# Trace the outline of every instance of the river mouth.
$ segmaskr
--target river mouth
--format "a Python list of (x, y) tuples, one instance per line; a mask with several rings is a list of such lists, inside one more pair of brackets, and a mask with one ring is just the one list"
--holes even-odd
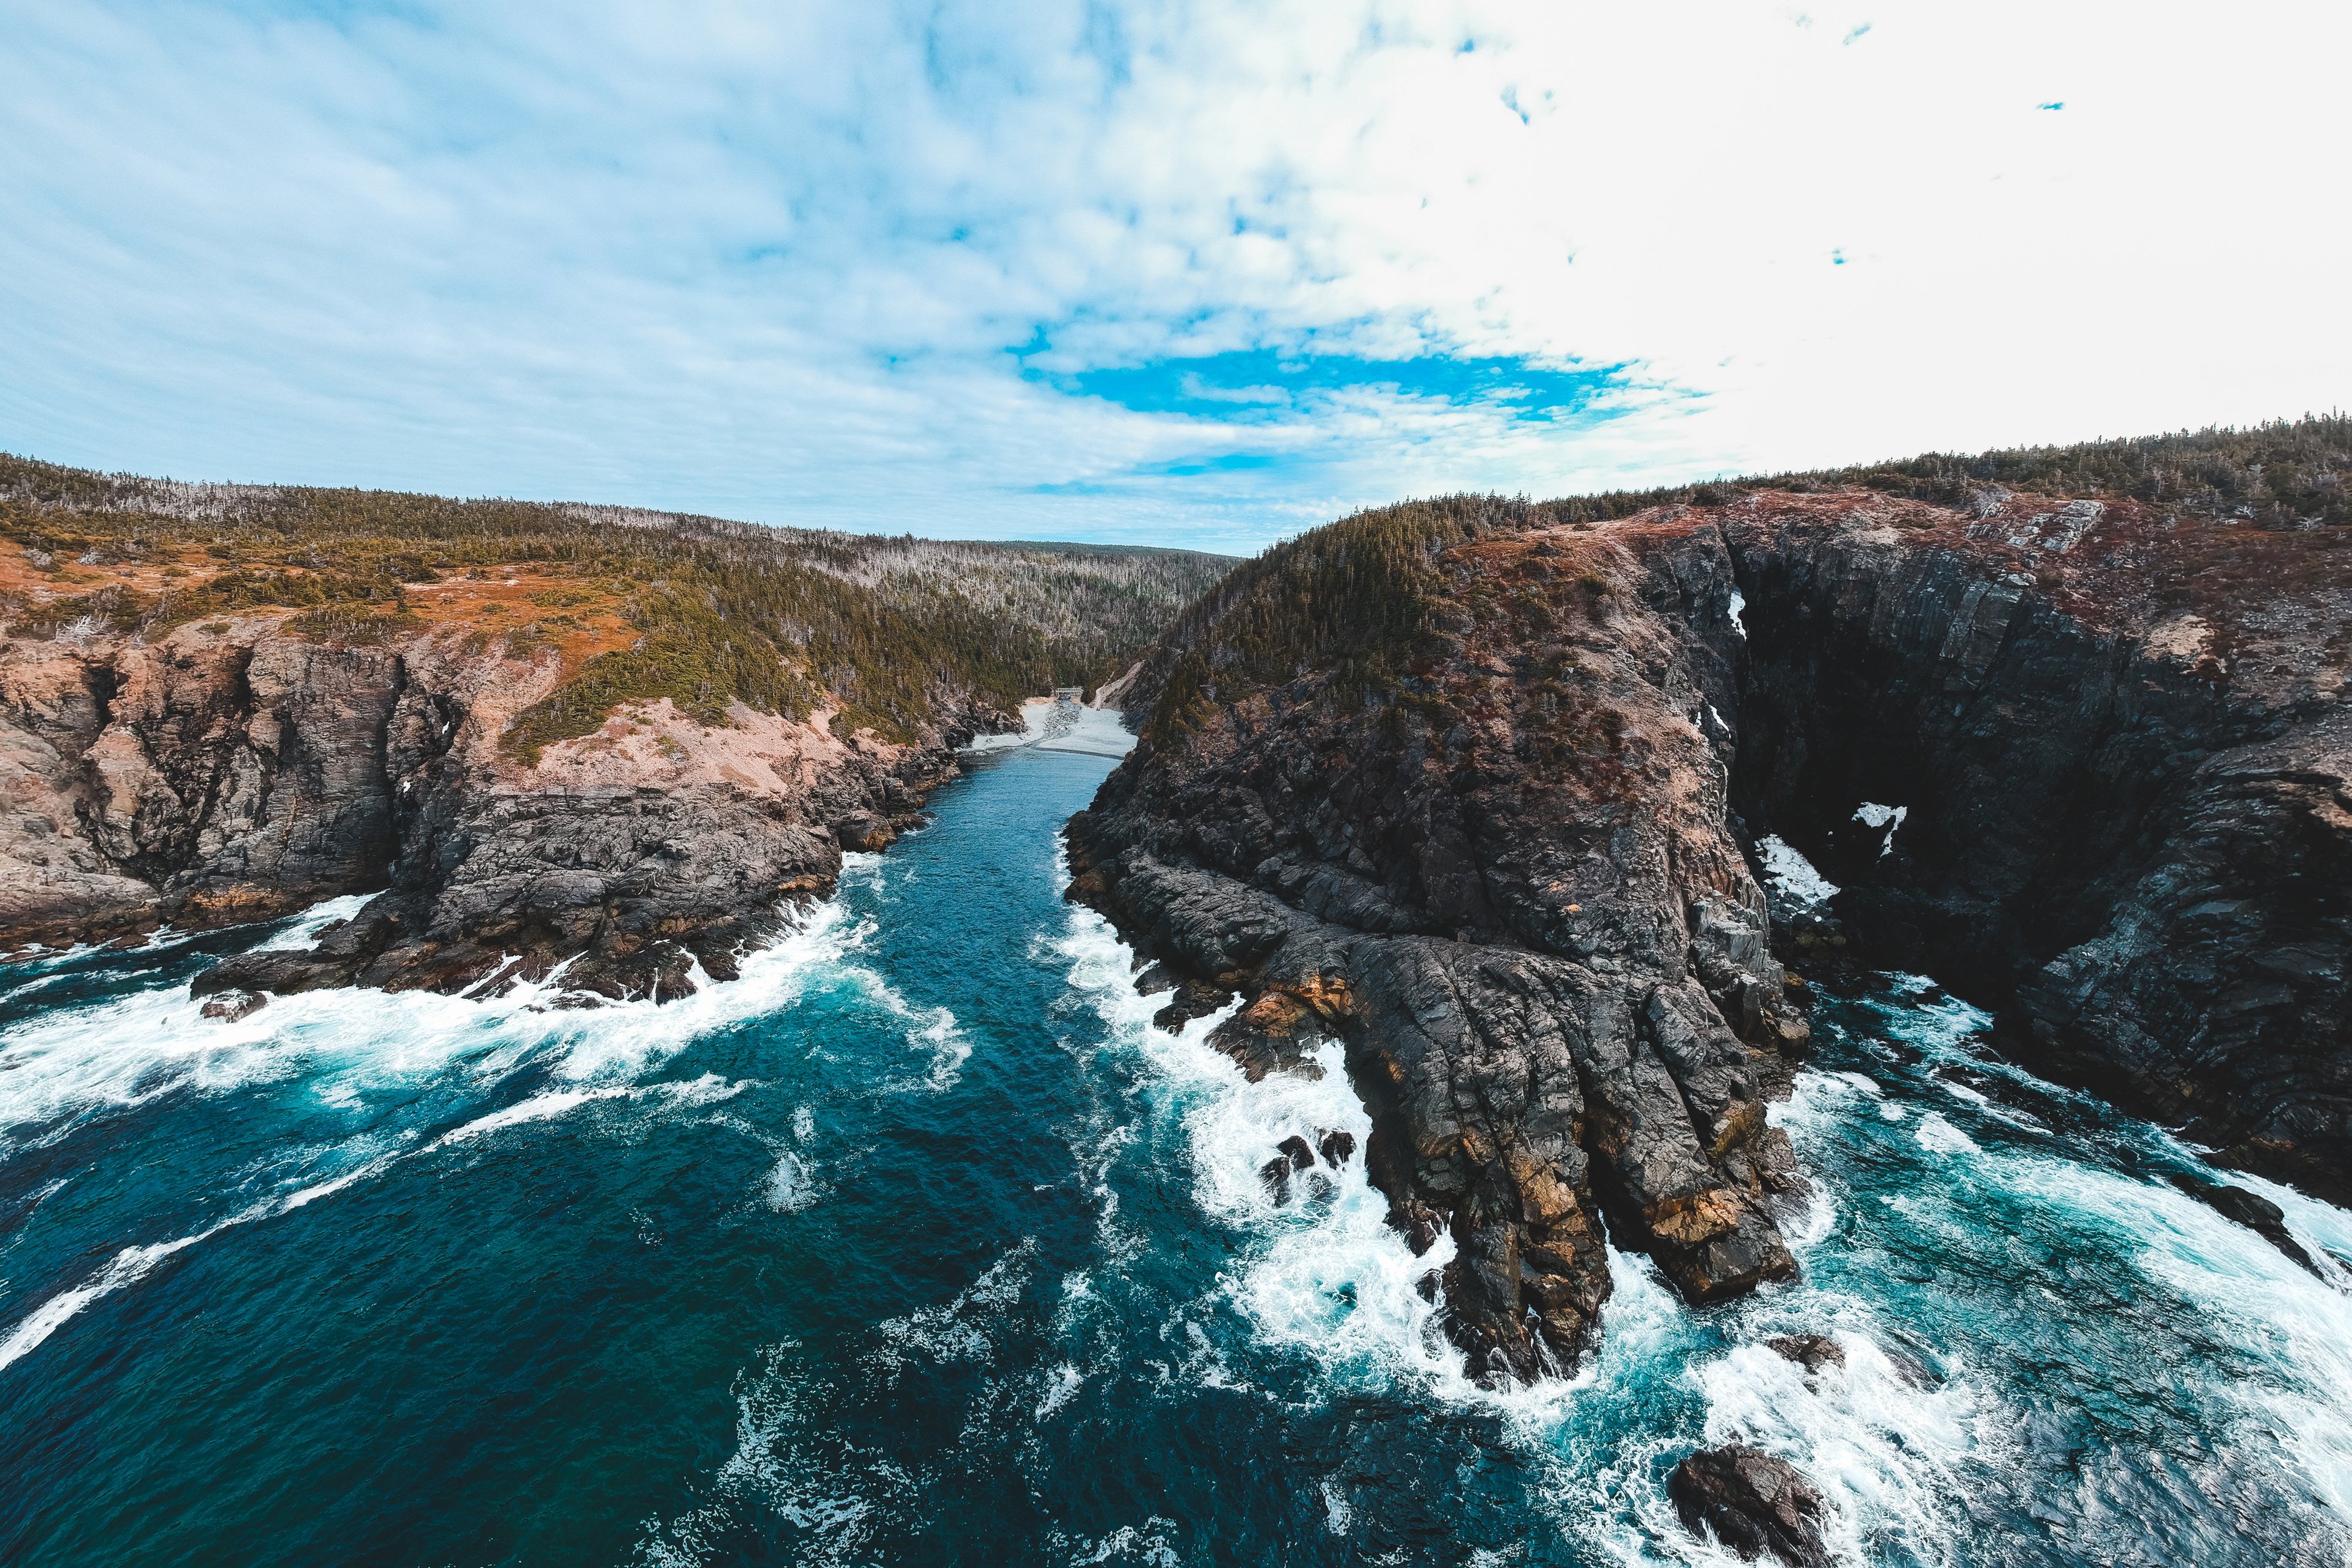
[[(1790, 1132), (1815, 1193), (1790, 1238), (1805, 1277), (1717, 1309), (1685, 1308), (1642, 1259), (1617, 1254), (1601, 1350), (1575, 1380), (1494, 1395), (1463, 1380), (1411, 1254), (1362, 1176), (1363, 1116), (1340, 1073), (1248, 1082), (1201, 1037), (1152, 1031), (1124, 948), (1097, 916), (1063, 903), (1055, 832), (1111, 768), (1107, 758), (1025, 747), (981, 765), (934, 800), (939, 821), (879, 858), (855, 856), (839, 894), (728, 983), (672, 1005), (562, 1011), (529, 990), (494, 1002), (337, 991), (281, 998), (234, 1024), (200, 1019), (184, 987), (227, 937), (41, 961), (0, 972), (0, 1558), (13, 1563), (1730, 1562), (1681, 1531), (1662, 1483), (1695, 1446), (1742, 1437), (1798, 1462), (1833, 1501), (1832, 1545), (1870, 1563), (2340, 1563), (2352, 1538), (2352, 1215), (2234, 1174), (2281, 1207), (2320, 1276), (2174, 1188), (2171, 1174), (2221, 1176), (2162, 1131), (2002, 1065), (1980, 1046), (1984, 1016), (1911, 977), (1821, 1004), (1816, 1056), (1774, 1118)], [(1256, 1173), (1283, 1137), (1339, 1129), (1358, 1145), (1278, 1207)], [(1763, 1343), (1792, 1333), (1829, 1335), (1845, 1359), (1811, 1375)]]

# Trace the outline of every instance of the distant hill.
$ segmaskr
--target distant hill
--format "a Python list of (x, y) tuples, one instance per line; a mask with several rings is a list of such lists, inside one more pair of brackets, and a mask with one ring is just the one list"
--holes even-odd
[(779, 528), (625, 507), (448, 498), (386, 491), (195, 484), (85, 471), (0, 455), (1, 622), (9, 634), (47, 636), (70, 628), (159, 635), (188, 622), (271, 610), (293, 612), (292, 631), (341, 645), (380, 643), (454, 621), (509, 653), (560, 653), (564, 679), (507, 733), (519, 753), (591, 731), (620, 704), (667, 697), (686, 713), (718, 723), (732, 701), (798, 720), (818, 706), (838, 706), (848, 723), (900, 740), (932, 716), (938, 694), (952, 689), (1016, 712), (1020, 697), (1060, 685), (1093, 686), (1127, 666), (1179, 611), (1236, 564), (1232, 559), (1191, 551), (1054, 543), (961, 543)]

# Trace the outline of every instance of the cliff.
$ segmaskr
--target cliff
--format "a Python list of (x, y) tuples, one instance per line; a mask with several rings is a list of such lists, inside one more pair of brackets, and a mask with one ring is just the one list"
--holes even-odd
[(558, 667), (472, 651), (446, 632), (368, 648), (319, 645), (268, 618), (244, 618), (217, 632), (185, 626), (152, 643), (110, 637), (0, 646), (0, 761), (12, 819), (0, 835), (0, 919), (14, 937), (68, 941), (280, 915), (332, 894), (383, 891), (314, 953), (248, 953), (205, 975), (199, 989), (292, 990), (347, 982), (457, 991), (491, 980), (495, 970), (538, 978), (567, 958), (572, 987), (614, 995), (690, 991), (689, 959), (719, 978), (732, 974), (732, 956), (790, 896), (824, 892), (839, 871), (841, 843), (877, 848), (951, 766), (950, 747), (1003, 716), (972, 702), (910, 746), (835, 737), (822, 714), (803, 723), (740, 708), (724, 727), (693, 723), (665, 701), (625, 708), (591, 737), (552, 744), (528, 764), (499, 745), (505, 725), (553, 685)]
[(15, 546), (0, 561), (0, 946), (97, 940), (277, 915), (334, 894), (377, 895), (310, 952), (250, 952), (201, 977), (199, 991), (289, 991), (338, 984), (484, 991), (556, 970), (577, 995), (684, 995), (696, 971), (722, 979), (788, 903), (829, 890), (846, 848), (878, 849), (917, 816), (923, 793), (954, 772), (954, 748), (978, 732), (1015, 727), (1024, 694), (1114, 673), (1225, 562), (1191, 554), (856, 538), (638, 513), (368, 494), (177, 486), (0, 461), (0, 526)]
[[(1444, 1291), (1453, 1332), (1485, 1376), (1573, 1364), (1608, 1290), (1600, 1238), (1650, 1254), (1689, 1300), (1709, 1301), (1791, 1271), (1773, 1209), (1801, 1182), (1761, 1104), (1804, 1049), (1803, 991), (1773, 954), (1810, 968), (1853, 959), (1924, 970), (1998, 1009), (2003, 1045), (2035, 1070), (2092, 1084), (2253, 1166), (2340, 1194), (2352, 1152), (2352, 1053), (2345, 1038), (2352, 831), (2352, 721), (2341, 700), (2352, 637), (2352, 553), (2341, 517), (2251, 523), (2218, 509), (1943, 483), (1937, 498), (1818, 482), (1714, 487), (1652, 504), (1444, 502), (1363, 515), (1307, 537), (1236, 572), (1171, 629), (1137, 682), (1154, 702), (1142, 743), (1070, 830), (1074, 888), (1181, 982), (1170, 1019), (1241, 999), (1214, 1038), (1255, 1071), (1298, 1061), (1302, 1041), (1336, 1037), (1376, 1127), (1368, 1166), (1418, 1247), (1453, 1235)], [(1764, 836), (1785, 838), (1843, 886), (1827, 915), (1769, 904), (1758, 878)]]

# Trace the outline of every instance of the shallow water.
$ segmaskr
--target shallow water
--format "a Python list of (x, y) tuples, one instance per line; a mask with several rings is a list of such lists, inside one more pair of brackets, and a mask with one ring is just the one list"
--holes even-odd
[[(1674, 1523), (1663, 1476), (1694, 1445), (1741, 1437), (1793, 1458), (1824, 1485), (1848, 1556), (1878, 1563), (2344, 1563), (2352, 1523), (2352, 1274), (2316, 1279), (2163, 1181), (2199, 1161), (2161, 1132), (1979, 1058), (1980, 1016), (1913, 978), (1822, 1007), (1819, 1063), (1779, 1110), (1819, 1188), (1796, 1234), (1805, 1280), (1706, 1313), (1681, 1307), (1640, 1258), (1619, 1257), (1604, 1350), (1573, 1384), (1489, 1396), (1461, 1380), (1413, 1284), (1429, 1268), (1384, 1227), (1357, 1156), (1318, 1194), (1276, 1210), (1254, 1174), (1287, 1133), (1366, 1125), (1340, 1074), (1250, 1084), (1199, 1040), (1151, 1031), (1124, 951), (1096, 917), (1061, 904), (1053, 832), (1108, 770), (1107, 759), (1027, 748), (983, 764), (937, 799), (938, 825), (851, 869), (840, 895), (732, 983), (667, 1006), (545, 1011), (531, 995), (488, 1002), (336, 993), (280, 999), (236, 1025), (201, 1020), (186, 979), (253, 931), (0, 969), (0, 1560), (10, 1563), (1726, 1563)], [(2274, 1197), (2309, 1249), (2352, 1255), (2352, 1215), (2236, 1176)], [(1813, 1381), (1759, 1344), (1783, 1331), (1835, 1334), (1849, 1364)]]

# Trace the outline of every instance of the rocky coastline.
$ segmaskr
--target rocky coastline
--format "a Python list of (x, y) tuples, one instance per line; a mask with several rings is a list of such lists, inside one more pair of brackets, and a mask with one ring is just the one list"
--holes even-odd
[(559, 659), (520, 657), (449, 627), (363, 646), (320, 642), (266, 614), (179, 628), (154, 641), (119, 634), (0, 643), (0, 761), (9, 811), (0, 830), (0, 934), (13, 946), (103, 940), (275, 917), (337, 894), (374, 893), (367, 905), (306, 951), (256, 951), (227, 958), (195, 982), (223, 1010), (250, 1006), (249, 997), (348, 984), (484, 995), (557, 971), (572, 999), (689, 994), (700, 976), (731, 978), (740, 949), (768, 935), (784, 906), (830, 892), (846, 850), (878, 850), (919, 817), (924, 794), (956, 773), (955, 749), (976, 734), (1018, 727), (1018, 718), (963, 692), (937, 693), (934, 720), (908, 744), (835, 732), (824, 710), (802, 722), (738, 706), (722, 727), (693, 722), (667, 701), (625, 706), (593, 732), (523, 757), (500, 743), (509, 722), (562, 680)]
[[(1336, 1039), (1375, 1126), (1367, 1167), (1417, 1249), (1453, 1238), (1444, 1288), (1451, 1333), (1486, 1381), (1570, 1369), (1591, 1346), (1608, 1285), (1601, 1238), (1649, 1255), (1690, 1301), (1717, 1301), (1794, 1271), (1775, 1219), (1804, 1183), (1764, 1110), (1806, 1049), (1803, 974), (1858, 964), (1922, 970), (1996, 1011), (2000, 1047), (2036, 1071), (2088, 1085), (2215, 1148), (2219, 1158), (2341, 1197), (2352, 1162), (2352, 1044), (2344, 1036), (2352, 949), (2352, 720), (2342, 701), (2352, 640), (2352, 558), (2333, 529), (2257, 529), (2125, 501), (1984, 488), (1943, 504), (1869, 491), (1755, 491), (1593, 523), (1519, 503), (1471, 499), (1335, 525), (1288, 558), (1246, 566), (1168, 635), (1138, 680), (1144, 739), (1068, 831), (1073, 898), (1100, 910), (1138, 949), (1170, 1023), (1234, 1007), (1212, 1038), (1254, 1073), (1297, 1069), (1312, 1041)], [(1818, 907), (1769, 894), (1760, 874), (1769, 838), (1808, 855), (1838, 889)], [(1422, 541), (1406, 607), (1366, 562), (1398, 535)], [(1354, 598), (1365, 624), (1334, 632), (1315, 615)]]

